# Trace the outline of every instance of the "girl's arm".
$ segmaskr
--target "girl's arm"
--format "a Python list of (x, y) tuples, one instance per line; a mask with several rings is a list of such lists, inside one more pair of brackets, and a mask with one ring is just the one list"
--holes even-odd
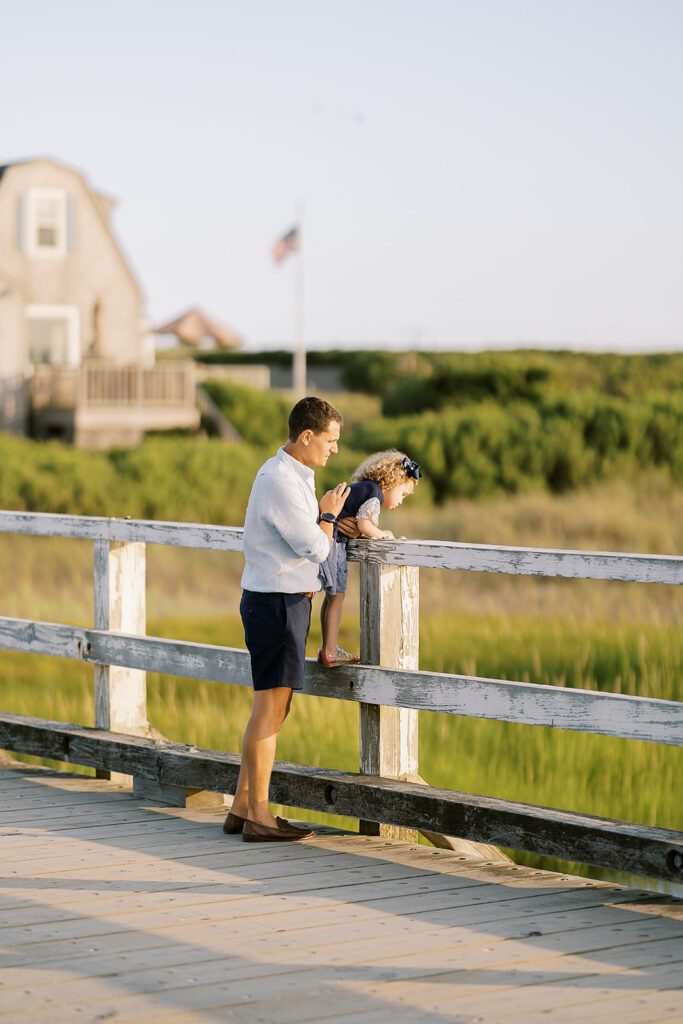
[(394, 534), (390, 531), (385, 531), (376, 526), (371, 518), (364, 518), (357, 521), (357, 525), (361, 535), (371, 539), (394, 539)]

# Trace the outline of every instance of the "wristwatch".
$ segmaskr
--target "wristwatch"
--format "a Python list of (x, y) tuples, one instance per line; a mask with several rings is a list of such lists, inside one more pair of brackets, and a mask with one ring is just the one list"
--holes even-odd
[(336, 523), (337, 517), (333, 514), (329, 512), (325, 512), (320, 515), (319, 521), (323, 522), (332, 523)]

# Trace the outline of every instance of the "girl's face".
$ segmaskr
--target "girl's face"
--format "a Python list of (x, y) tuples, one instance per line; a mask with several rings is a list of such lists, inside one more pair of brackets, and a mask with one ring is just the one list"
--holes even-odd
[(410, 478), (401, 483), (384, 490), (384, 506), (388, 509), (394, 509), (401, 505), (405, 497), (413, 493), (417, 482), (414, 478)]

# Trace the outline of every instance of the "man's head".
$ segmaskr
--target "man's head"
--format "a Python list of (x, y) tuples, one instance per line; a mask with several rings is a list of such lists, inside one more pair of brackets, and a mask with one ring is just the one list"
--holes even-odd
[(292, 408), (288, 419), (289, 439), (285, 447), (287, 451), (310, 468), (325, 466), (330, 455), (336, 453), (343, 419), (340, 413), (329, 403), (316, 397), (310, 396), (302, 399)]

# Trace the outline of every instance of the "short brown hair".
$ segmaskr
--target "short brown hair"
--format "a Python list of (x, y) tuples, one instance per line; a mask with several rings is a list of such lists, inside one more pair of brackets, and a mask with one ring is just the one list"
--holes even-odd
[(288, 420), (289, 436), (290, 441), (296, 441), (302, 432), (309, 429), (319, 435), (328, 425), (332, 421), (343, 424), (343, 417), (331, 404), (319, 398), (312, 396), (308, 396), (297, 402), (290, 412)]

